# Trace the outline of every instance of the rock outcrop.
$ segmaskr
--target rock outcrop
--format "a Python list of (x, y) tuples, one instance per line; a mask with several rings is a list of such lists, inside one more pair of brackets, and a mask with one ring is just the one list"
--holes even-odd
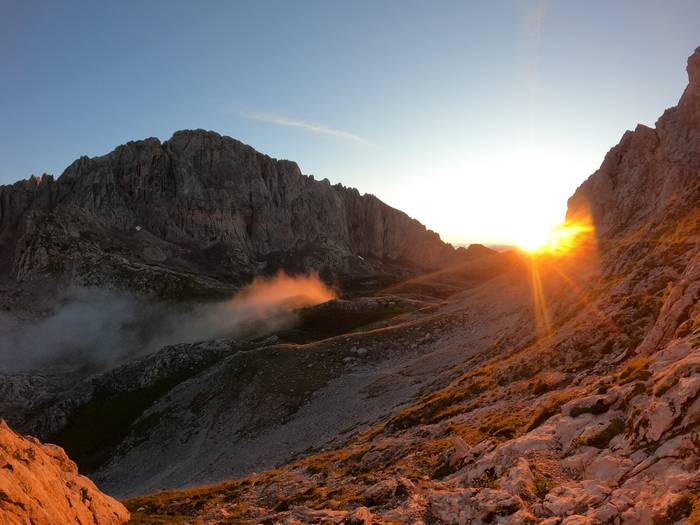
[(7, 525), (24, 525), (30, 523), (34, 525), (116, 525), (126, 523), (130, 516), (123, 505), (99, 491), (89, 479), (78, 474), (77, 467), (59, 446), (41, 443), (34, 438), (21, 436), (12, 431), (4, 421), (0, 420), (0, 522)]
[(678, 231), (678, 239), (663, 237), (664, 241), (680, 240), (680, 236), (692, 231), (694, 216), (698, 206), (700, 161), (700, 48), (689, 58), (687, 68), (689, 83), (677, 105), (665, 111), (652, 128), (639, 124), (634, 131), (627, 131), (619, 143), (608, 152), (600, 168), (579, 187), (568, 203), (568, 214), (570, 218), (590, 213), (601, 248), (611, 260), (622, 259), (609, 270), (618, 271), (627, 262), (626, 251), (630, 245), (649, 244), (661, 241), (653, 236)]
[(174, 297), (203, 293), (209, 289), (236, 287), (257, 275), (284, 269), (290, 272), (319, 271), (329, 279), (343, 280), (389, 272), (408, 274), (436, 269), (469, 257), (464, 249), (456, 250), (418, 222), (371, 195), (362, 195), (356, 190), (303, 175), (295, 162), (273, 159), (232, 138), (203, 130), (179, 131), (163, 143), (154, 138), (128, 143), (101, 157), (76, 159), (57, 180), (47, 175), (0, 187), (0, 277), (26, 283), (47, 274), (85, 285), (112, 285)]

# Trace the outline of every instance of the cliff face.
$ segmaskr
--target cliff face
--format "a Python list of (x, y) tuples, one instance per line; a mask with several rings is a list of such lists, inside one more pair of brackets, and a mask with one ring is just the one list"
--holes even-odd
[(442, 242), (439, 236), (405, 214), (390, 207), (371, 195), (360, 195), (357, 190), (303, 176), (294, 162), (273, 159), (231, 138), (202, 130), (177, 132), (164, 144), (154, 138), (129, 143), (102, 157), (77, 159), (57, 180), (47, 176), (0, 187), (0, 249), (9, 278), (30, 280), (41, 274), (69, 275), (71, 280), (89, 285), (110, 281), (136, 288), (183, 288), (190, 279), (200, 286), (207, 277), (232, 287), (254, 275), (282, 268), (292, 271), (318, 270), (344, 279), (398, 269), (409, 272), (433, 270), (462, 259), (464, 252)]
[(637, 242), (653, 243), (652, 233), (663, 234), (682, 228), (695, 212), (700, 201), (700, 80), (700, 47), (688, 60), (687, 68), (689, 83), (677, 106), (666, 110), (656, 123), (655, 129), (639, 124), (634, 131), (627, 131), (619, 143), (608, 152), (600, 168), (581, 185), (569, 201), (569, 217), (590, 213), (596, 228), (596, 233), (604, 253), (610, 252), (610, 258), (624, 257), (625, 246)]
[(7, 525), (23, 525), (29, 523), (36, 525), (90, 524), (115, 525), (126, 523), (129, 519), (129, 513), (119, 502), (101, 493), (89, 479), (78, 474), (77, 466), (66, 455), (63, 449), (54, 445), (44, 444), (33, 438), (25, 438), (13, 432), (4, 421), (0, 420), (0, 476), (0, 521)]
[(626, 132), (619, 144), (610, 150), (600, 168), (575, 193), (569, 201), (569, 218), (590, 212), (596, 230), (603, 271), (608, 278), (617, 282), (611, 293), (635, 296), (638, 303), (644, 302), (660, 313), (636, 352), (646, 354), (668, 342), (682, 323), (692, 321), (700, 312), (697, 302), (700, 296), (700, 254), (697, 248), (700, 237), (700, 47), (688, 59), (687, 71), (689, 82), (677, 105), (667, 110), (658, 120), (654, 129), (640, 125), (633, 131)]

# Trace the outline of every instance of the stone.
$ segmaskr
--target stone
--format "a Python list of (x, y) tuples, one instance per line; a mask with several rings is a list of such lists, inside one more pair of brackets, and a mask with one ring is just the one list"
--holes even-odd
[(385, 504), (395, 498), (404, 498), (414, 491), (414, 484), (409, 480), (402, 477), (385, 479), (379, 482), (367, 489), (364, 494), (365, 501), (369, 506)]
[(29, 523), (36, 525), (73, 525), (77, 523), (96, 523), (100, 525), (116, 525), (126, 523), (131, 515), (122, 504), (99, 491), (92, 481), (78, 473), (78, 468), (67, 456), (62, 448), (49, 444), (43, 444), (34, 438), (24, 437), (13, 432), (4, 421), (0, 419), (0, 462), (3, 466), (0, 472), (0, 522), (9, 525), (22, 525)]
[(343, 522), (344, 525), (371, 525), (373, 522), (373, 515), (366, 507), (362, 506), (355, 509), (348, 514), (345, 518)]
[(262, 269), (269, 273), (282, 268), (292, 273), (320, 271), (345, 279), (391, 271), (409, 275), (438, 268), (481, 255), (443, 243), (438, 235), (404, 213), (389, 206), (371, 194), (361, 195), (356, 189), (320, 182), (302, 174), (295, 162), (273, 159), (230, 137), (199, 129), (178, 131), (165, 143), (155, 138), (130, 142), (101, 157), (76, 159), (57, 180), (49, 175), (0, 187), (0, 249), (4, 256), (0, 277), (32, 282), (49, 274), (68, 278), (72, 284), (108, 285), (172, 296), (174, 287), (202, 288), (239, 286)]

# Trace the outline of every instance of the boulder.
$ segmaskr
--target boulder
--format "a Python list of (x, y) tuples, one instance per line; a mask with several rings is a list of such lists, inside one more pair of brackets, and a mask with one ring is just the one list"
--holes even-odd
[(49, 444), (43, 444), (34, 438), (21, 436), (12, 431), (4, 421), (0, 420), (0, 494), (0, 522), (7, 525), (23, 525), (29, 523), (36, 525), (116, 525), (126, 523), (131, 516), (122, 504), (101, 492), (89, 478), (79, 475), (76, 464), (68, 458), (62, 448)]

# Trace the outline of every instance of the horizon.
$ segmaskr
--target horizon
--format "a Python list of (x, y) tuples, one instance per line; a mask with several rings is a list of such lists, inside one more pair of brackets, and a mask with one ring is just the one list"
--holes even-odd
[(351, 7), (309, 2), (293, 7), (280, 2), (217, 4), (217, 9), (200, 9), (182, 2), (139, 4), (130, 1), (106, 10), (76, 2), (59, 5), (5, 1), (1, 63), (8, 76), (0, 91), (3, 168), (0, 185), (48, 172), (57, 176), (77, 157), (103, 155), (126, 142), (154, 136), (164, 142), (178, 129), (209, 129), (235, 138), (272, 157), (293, 160), (308, 175), (357, 188), (412, 216), (452, 244), (513, 245), (525, 230), (548, 229), (564, 218), (567, 199), (600, 165), (606, 152), (639, 123), (652, 126), (665, 109), (674, 105), (687, 82), (684, 63), (700, 41), (694, 22), (700, 14), (700, 5), (684, 1), (668, 6), (626, 1), (563, 7), (546, 1), (515, 1), (502, 5), (448, 2), (429, 6), (416, 2), (360, 3)]

